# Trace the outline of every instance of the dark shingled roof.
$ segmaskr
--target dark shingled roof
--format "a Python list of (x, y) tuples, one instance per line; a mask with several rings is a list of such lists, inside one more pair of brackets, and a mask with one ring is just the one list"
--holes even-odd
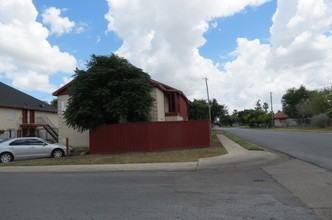
[(50, 112), (57, 112), (56, 108), (44, 102), (24, 93), (5, 84), (1, 82), (0, 83), (0, 107), (12, 108), (21, 109), (25, 109), (41, 111)]

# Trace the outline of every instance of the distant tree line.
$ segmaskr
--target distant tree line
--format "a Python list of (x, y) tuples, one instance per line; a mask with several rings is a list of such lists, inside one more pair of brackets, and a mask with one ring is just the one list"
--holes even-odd
[(286, 93), (282, 97), (282, 104), (283, 110), (289, 117), (294, 118), (305, 118), (312, 117), (316, 115), (325, 114), (331, 117), (332, 111), (332, 88), (325, 88), (321, 90), (309, 90), (305, 88), (302, 84), (298, 89), (294, 88), (288, 89)]
[[(216, 99), (210, 100), (211, 115), (211, 122), (213, 125), (224, 126), (232, 126), (236, 124), (245, 125), (252, 127), (270, 126), (272, 120), (271, 115), (268, 111), (269, 106), (266, 102), (262, 105), (260, 104), (260, 100), (257, 101), (255, 109), (251, 109), (240, 111), (234, 110), (233, 114), (229, 114), (227, 107), (218, 103)], [(189, 120), (209, 119), (208, 105), (207, 101), (203, 99), (195, 99), (189, 102)]]
[[(299, 88), (289, 88), (282, 97), (282, 111), (287, 114), (291, 118), (311, 118), (313, 124), (320, 127), (323, 127), (326, 121), (332, 118), (332, 87), (319, 90), (309, 90), (305, 88), (302, 84)], [(268, 111), (269, 107), (268, 103), (261, 104), (259, 99), (256, 103), (254, 109), (245, 109), (240, 111), (234, 110), (232, 114), (229, 114), (227, 106), (219, 104), (215, 98), (210, 102), (211, 110), (211, 123), (216, 125), (227, 126), (232, 126), (236, 125), (254, 127), (267, 127), (271, 126), (273, 112)], [(207, 101), (203, 99), (195, 99), (189, 102), (189, 120), (205, 119), (209, 119)]]
[(302, 84), (298, 89), (296, 88), (292, 88), (287, 90), (286, 94), (282, 96), (282, 101), (283, 111), (291, 118), (311, 118), (311, 123), (316, 126), (321, 127), (325, 127), (326, 121), (332, 118), (332, 88), (326, 88), (319, 90), (309, 90), (305, 88)]

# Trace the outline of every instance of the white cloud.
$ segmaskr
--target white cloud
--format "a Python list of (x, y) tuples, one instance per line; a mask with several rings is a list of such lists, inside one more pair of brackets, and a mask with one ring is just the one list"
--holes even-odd
[(258, 99), (269, 103), (270, 91), (275, 95), (274, 110), (281, 109), (280, 98), (288, 88), (304, 85), (311, 89), (320, 88), (331, 82), (332, 35), (331, 37), (332, 13), (331, 0), (278, 0), (278, 7), (273, 17), (273, 24), (270, 29), (270, 42), (263, 44), (259, 40), (237, 39), (237, 47), (232, 54), (233, 61), (222, 64), (224, 71), (218, 69), (222, 60), (215, 63), (199, 54), (199, 48), (205, 44), (206, 40), (203, 35), (209, 28), (209, 22), (216, 18), (229, 16), (242, 11), (249, 6), (258, 7), (268, 0), (219, 1), (209, 0), (203, 2), (198, 0), (187, 1), (171, 0), (167, 1), (159, 0), (108, 0), (110, 11), (105, 17), (109, 22), (107, 31), (113, 31), (123, 40), (123, 44), (116, 53), (127, 58), (134, 64), (142, 68), (154, 78), (184, 91), (189, 98), (205, 98), (205, 86), (203, 78), (208, 77), (211, 97), (216, 99), (230, 108), (253, 108)]
[(1, 0), (0, 5), (0, 71), (13, 82), (13, 85), (23, 89), (35, 90), (45, 92), (54, 92), (55, 86), (49, 83), (49, 76), (58, 72), (72, 73), (76, 65), (76, 59), (71, 55), (65, 52), (61, 52), (57, 46), (53, 46), (46, 40), (49, 34), (48, 30), (35, 20), (38, 14), (31, 0), (19, 1), (21, 0)]
[[(309, 89), (320, 89), (327, 86), (331, 83), (330, 71), (332, 66), (330, 62), (332, 54), (332, 37), (326, 34), (331, 28), (332, 23), (331, 2), (322, 0), (318, 1), (314, 0), (300, 0), (296, 1), (278, 0), (278, 8), (273, 18), (273, 24), (270, 29), (271, 37), (271, 44), (264, 45), (260, 43), (253, 46), (253, 50), (258, 52), (250, 55), (263, 61), (262, 63), (255, 63), (249, 55), (246, 59), (244, 54), (251, 54), (247, 51), (243, 51), (248, 45), (249, 41), (244, 45), (238, 42), (238, 54), (236, 59), (231, 64), (239, 68), (236, 72), (236, 78), (246, 81), (252, 79), (252, 85), (257, 85), (254, 89), (250, 88), (250, 82), (245, 83), (241, 89), (241, 93), (248, 94), (249, 97), (256, 98), (266, 97), (264, 101), (268, 101), (268, 92), (270, 91), (278, 95), (278, 98), (274, 104), (278, 107), (273, 110), (281, 109), (280, 99), (287, 89), (304, 85)], [(232, 69), (226, 65), (226, 75), (232, 73)], [(245, 103), (250, 98), (240, 100)], [(265, 46), (264, 52), (260, 49)], [(249, 63), (244, 62), (249, 61)]]
[(296, 68), (301, 66), (313, 64), (318, 62), (321, 66), (325, 65), (322, 61), (324, 60), (327, 54), (329, 45), (332, 42), (325, 42), (323, 47), (322, 45), (323, 41), (322, 37), (326, 39), (324, 34), (331, 29), (332, 19), (331, 2), (322, 0), (299, 0), (296, 2), (291, 3), (288, 1), (280, 0), (278, 3), (279, 8), (273, 17), (274, 23), (271, 29), (271, 45), (272, 43), (270, 62), (271, 66), (276, 69), (291, 68)]
[[(53, 7), (49, 7), (51, 8), (47, 8), (42, 15), (42, 22), (45, 24), (50, 26), (51, 34), (56, 34), (60, 36), (66, 33), (68, 33), (74, 28), (75, 24), (75, 22), (69, 20), (68, 17), (61, 17), (61, 10), (57, 8)], [(78, 31), (82, 31), (82, 25), (78, 30)]]
[(75, 32), (78, 34), (85, 32), (88, 26), (88, 24), (83, 22), (79, 22), (77, 26), (75, 23)]
[(222, 74), (211, 60), (205, 58), (200, 55), (198, 49), (206, 43), (206, 39), (202, 36), (209, 28), (209, 22), (217, 17), (223, 17), (232, 15), (244, 9), (248, 6), (257, 6), (265, 2), (265, 0), (227, 1), (229, 0), (219, 1), (209, 0), (204, 2), (196, 0), (188, 1), (168, 0), (170, 1), (156, 0), (125, 0), (121, 1), (111, 0), (107, 0), (111, 11), (104, 17), (109, 21), (108, 30), (113, 31), (123, 40), (123, 44), (120, 49), (116, 52), (130, 60), (133, 64), (142, 68), (154, 78), (184, 91), (189, 98), (205, 98), (205, 84), (203, 78), (207, 76), (210, 80), (212, 94), (216, 98), (223, 97), (220, 91), (224, 91), (224, 82)]

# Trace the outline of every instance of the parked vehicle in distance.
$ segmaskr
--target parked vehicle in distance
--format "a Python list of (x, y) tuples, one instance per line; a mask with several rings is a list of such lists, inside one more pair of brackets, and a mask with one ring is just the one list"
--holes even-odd
[[(7, 138), (0, 140), (0, 163), (7, 163), (14, 160), (18, 160), (47, 157), (60, 158), (66, 155), (66, 146), (62, 144), (56, 143), (51, 143), (43, 139), (35, 137), (23, 137), (19, 138)], [(69, 147), (70, 153), (73, 152), (73, 148)]]

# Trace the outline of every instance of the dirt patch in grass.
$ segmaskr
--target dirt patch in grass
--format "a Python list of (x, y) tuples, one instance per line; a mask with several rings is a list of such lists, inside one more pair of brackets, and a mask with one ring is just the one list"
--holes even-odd
[(16, 161), (6, 164), (1, 164), (0, 166), (36, 166), (59, 165), (73, 165), (96, 164), (119, 164), (142, 163), (157, 163), (180, 162), (193, 162), (197, 161), (201, 158), (212, 157), (222, 155), (227, 153), (227, 152), (216, 136), (215, 131), (212, 135), (211, 143), (210, 147), (181, 150), (171, 151), (158, 152), (136, 153), (111, 154), (95, 155), (79, 155), (56, 159), (52, 158), (39, 159), (20, 161)]

